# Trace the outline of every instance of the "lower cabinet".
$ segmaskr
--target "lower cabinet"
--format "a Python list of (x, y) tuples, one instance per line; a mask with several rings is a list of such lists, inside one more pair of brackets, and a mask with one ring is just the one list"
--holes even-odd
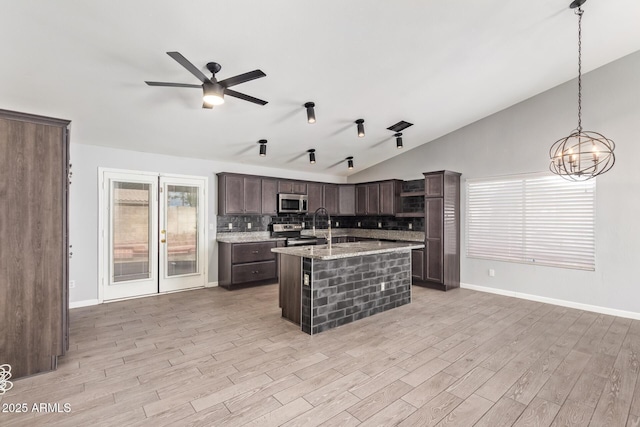
[(424, 251), (420, 249), (415, 249), (417, 250), (412, 250), (411, 262), (411, 266), (412, 278), (423, 279), (424, 275)]
[(277, 278), (278, 274), (276, 254), (271, 252), (271, 249), (276, 247), (277, 243), (274, 241), (266, 241), (264, 242), (240, 243), (231, 243), (219, 242), (219, 285), (229, 289), (236, 285), (257, 284), (273, 283)]

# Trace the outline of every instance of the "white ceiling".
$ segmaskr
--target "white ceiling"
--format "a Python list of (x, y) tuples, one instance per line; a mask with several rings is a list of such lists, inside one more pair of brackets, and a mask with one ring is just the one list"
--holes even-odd
[[(71, 119), (72, 142), (248, 164), (256, 165), (335, 175), (354, 173), (401, 153), (387, 127), (402, 119), (415, 124), (403, 133), (406, 151), (576, 77), (577, 19), (568, 6), (570, 0), (287, 0), (179, 1), (159, 0), (111, 1), (103, 0), (3, 0), (0, 16), (1, 53), (0, 80), (0, 108)], [(640, 49), (640, 0), (590, 0), (583, 7), (583, 71), (588, 71)], [(200, 90), (146, 86), (145, 80), (198, 84), (198, 80), (167, 55), (166, 51), (178, 51), (209, 76), (204, 64), (213, 60), (222, 64), (219, 80), (259, 68), (268, 76), (232, 88), (270, 102), (265, 107), (228, 97), (225, 104), (212, 110), (202, 110)], [(317, 124), (306, 124), (304, 102), (315, 101)], [(355, 119), (365, 118), (366, 138), (357, 138)], [(259, 158), (257, 140), (268, 139), (268, 157)], [(316, 148), (318, 163), (310, 165), (305, 151)], [(354, 155), (356, 168), (348, 172), (343, 158)]]

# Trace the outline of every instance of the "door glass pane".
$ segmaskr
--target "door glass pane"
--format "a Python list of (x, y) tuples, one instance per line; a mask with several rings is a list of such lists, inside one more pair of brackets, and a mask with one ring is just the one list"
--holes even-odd
[(150, 222), (151, 214), (150, 209), (151, 185), (147, 183), (114, 182), (113, 186), (112, 209), (112, 236), (113, 282), (120, 282), (134, 280), (151, 278), (150, 265)]
[(198, 272), (198, 187), (179, 185), (167, 185), (166, 229), (167, 261), (167, 276), (189, 274)]

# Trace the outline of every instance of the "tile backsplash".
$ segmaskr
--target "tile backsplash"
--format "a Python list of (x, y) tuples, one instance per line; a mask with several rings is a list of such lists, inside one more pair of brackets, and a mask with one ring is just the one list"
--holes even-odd
[[(305, 228), (309, 229), (312, 227), (313, 215), (289, 215), (285, 216), (253, 215), (227, 215), (225, 216), (217, 216), (217, 233), (268, 231), (268, 225), (271, 223), (277, 224), (288, 223), (305, 223)], [(424, 231), (424, 218), (397, 218), (393, 216), (332, 216), (332, 228), (352, 228), (411, 231)], [(325, 215), (321, 218), (317, 218), (316, 228), (327, 228), (327, 221)], [(339, 223), (336, 227), (336, 222)]]

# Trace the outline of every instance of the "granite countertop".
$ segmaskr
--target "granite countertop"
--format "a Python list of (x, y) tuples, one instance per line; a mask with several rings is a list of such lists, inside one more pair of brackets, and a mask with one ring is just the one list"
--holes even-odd
[[(332, 228), (332, 237), (349, 236), (367, 238), (417, 242), (424, 242), (424, 232), (410, 231), (384, 230), (350, 228)], [(216, 238), (217, 242), (230, 243), (246, 243), (268, 241), (286, 240), (284, 238), (272, 238), (267, 230), (263, 232), (245, 232), (217, 233)], [(327, 233), (327, 229), (318, 229), (317, 232), (318, 237), (325, 237)], [(312, 230), (306, 229), (302, 231), (302, 235), (313, 235)]]
[(355, 242), (351, 243), (338, 243), (332, 245), (331, 249), (326, 245), (273, 248), (270, 250), (273, 252), (313, 259), (324, 260), (329, 260), (353, 257), (376, 254), (394, 252), (404, 252), (416, 249), (424, 248), (424, 244), (416, 243), (382, 242)]
[(282, 241), (287, 239), (283, 237), (279, 238), (275, 238), (271, 237), (269, 232), (239, 232), (235, 233), (218, 233), (215, 239), (219, 242), (228, 243), (248, 243), (270, 241)]

